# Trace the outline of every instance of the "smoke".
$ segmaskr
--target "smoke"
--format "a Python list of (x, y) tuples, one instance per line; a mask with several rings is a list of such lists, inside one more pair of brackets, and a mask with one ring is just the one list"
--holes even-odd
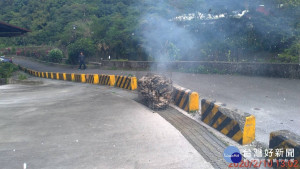
[[(294, 18), (290, 15), (285, 14), (279, 9), (283, 4), (276, 4), (272, 1), (252, 0), (233, 0), (229, 1), (211, 0), (202, 1), (198, 0), (180, 1), (171, 1), (165, 0), (157, 1), (143, 0), (141, 6), (147, 6), (151, 8), (144, 12), (140, 19), (140, 31), (142, 46), (152, 60), (161, 62), (162, 69), (166, 69), (169, 61), (182, 60), (189, 61), (207, 59), (207, 60), (232, 61), (227, 55), (232, 54), (232, 50), (241, 49), (243, 54), (247, 56), (246, 52), (251, 52), (263, 49), (267, 49), (278, 52), (282, 49), (286, 47), (284, 43), (288, 43), (290, 38), (293, 38), (294, 34), (293, 30), (290, 24)], [(285, 42), (278, 40), (278, 38), (286, 38)], [(234, 54), (238, 56), (241, 52)]]
[(194, 40), (189, 31), (177, 25), (177, 24), (157, 15), (145, 15), (142, 20), (145, 22), (145, 28), (142, 33), (143, 39), (143, 45), (150, 56), (154, 58), (155, 61), (165, 62), (169, 61), (173, 61), (178, 59), (184, 54), (188, 52), (188, 50), (194, 47)]
[(177, 23), (172, 21), (171, 18), (177, 16), (176, 8), (166, 1), (161, 1), (155, 2), (151, 1), (147, 1), (144, 3), (153, 7), (156, 11), (151, 10), (143, 14), (140, 20), (140, 33), (142, 37), (142, 45), (144, 49), (147, 53), (150, 59), (157, 62), (157, 67), (152, 67), (152, 70), (164, 71), (168, 71), (169, 67), (169, 62), (179, 60), (188, 60), (189, 55), (189, 51), (195, 47), (195, 40), (189, 31), (182, 26), (178, 25)]

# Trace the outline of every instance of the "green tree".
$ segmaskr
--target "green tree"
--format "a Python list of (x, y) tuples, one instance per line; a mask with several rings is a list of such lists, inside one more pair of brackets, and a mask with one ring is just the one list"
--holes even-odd
[(83, 52), (86, 57), (91, 57), (95, 54), (96, 48), (94, 44), (91, 39), (89, 39), (83, 38), (85, 39), (80, 39), (73, 43), (68, 46), (68, 58), (67, 63), (73, 64), (77, 64), (78, 62), (78, 57), (81, 51), (82, 52)]
[(63, 56), (63, 52), (59, 49), (53, 49), (49, 52), (49, 56), (48, 58), (50, 62), (61, 63)]

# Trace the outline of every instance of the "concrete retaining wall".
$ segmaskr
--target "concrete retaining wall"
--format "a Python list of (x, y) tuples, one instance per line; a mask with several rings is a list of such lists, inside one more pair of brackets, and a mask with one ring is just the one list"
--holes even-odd
[(106, 67), (113, 67), (125, 69), (132, 69), (136, 70), (137, 69), (156, 70), (162, 64), (164, 68), (168, 68), (173, 70), (188, 71), (204, 73), (216, 73), (235, 74), (235, 73), (244, 75), (259, 76), (277, 77), (290, 78), (295, 78), (300, 79), (300, 65), (298, 64), (269, 63), (246, 63), (232, 62), (234, 63), (228, 62), (216, 62), (194, 61), (189, 61), (167, 62), (161, 63), (157, 62), (145, 61), (101, 61), (100, 63), (90, 62), (96, 65), (100, 65)]
[(219, 131), (233, 140), (237, 142), (242, 145), (248, 144), (255, 140), (255, 117), (252, 115), (248, 113), (240, 112), (239, 110), (226, 108), (221, 106), (221, 102), (220, 104), (203, 99), (201, 101), (201, 120), (205, 123)]
[(5, 85), (6, 83), (6, 79), (4, 78), (0, 78), (0, 85)]

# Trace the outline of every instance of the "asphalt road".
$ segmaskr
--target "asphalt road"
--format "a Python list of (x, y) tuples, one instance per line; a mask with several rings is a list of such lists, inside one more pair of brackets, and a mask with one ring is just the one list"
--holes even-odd
[(10, 169), (24, 168), (31, 169), (69, 169), (103, 169), (142, 169), (155, 168), (159, 169), (169, 168), (204, 169), (213, 168), (184, 137), (179, 131), (158, 114), (133, 100), (137, 94), (128, 91), (107, 86), (103, 86), (43, 79), (33, 77), (29, 79), (42, 81), (44, 84), (30, 85), (6, 85), (0, 86), (0, 160), (1, 168)]
[[(300, 135), (300, 79), (271, 78), (265, 77), (256, 77), (233, 75), (196, 74), (192, 74), (173, 72), (168, 74), (174, 82), (184, 87), (198, 92), (201, 98), (211, 99), (225, 104), (229, 107), (237, 108), (241, 110), (255, 115), (256, 119), (256, 140), (266, 144), (268, 144), (270, 132), (277, 130), (287, 129)], [(32, 61), (18, 58), (14, 58), (14, 62), (23, 66), (39, 71), (46, 71), (76, 73), (96, 73), (103, 74), (134, 75), (140, 77), (149, 72), (143, 71), (109, 70), (92, 69), (80, 70), (70, 68), (49, 66)]]

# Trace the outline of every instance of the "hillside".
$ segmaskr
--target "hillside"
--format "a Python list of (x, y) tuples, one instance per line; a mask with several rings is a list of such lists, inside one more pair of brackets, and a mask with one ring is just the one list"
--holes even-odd
[(32, 30), (27, 36), (8, 39), (4, 38), (0, 39), (1, 48), (11, 46), (49, 45), (65, 50), (73, 44), (80, 41), (90, 45), (90, 57), (105, 58), (110, 55), (114, 59), (145, 60), (159, 60), (163, 61), (174, 60), (208, 60), (231, 61), (265, 61), (298, 62), (300, 46), (299, 40), (300, 24), (300, 2), (296, 1), (270, 0), (243, 1), (233, 0), (224, 2), (215, 0), (209, 1), (199, 0), (175, 1), (168, 0), (160, 1), (140, 0), (136, 1), (130, 0), (76, 0), (72, 1), (62, 0), (2, 0), (0, 4), (1, 8), (0, 15), (0, 20), (15, 25)]

